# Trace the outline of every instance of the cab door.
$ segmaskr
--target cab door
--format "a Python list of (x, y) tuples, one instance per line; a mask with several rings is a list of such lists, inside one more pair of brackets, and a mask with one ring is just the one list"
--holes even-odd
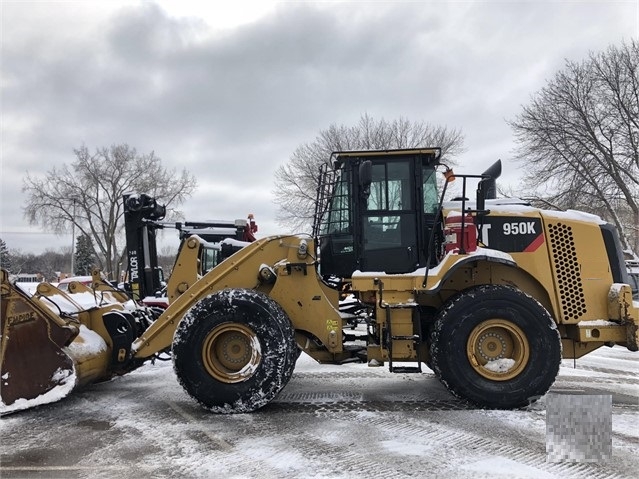
[(360, 200), (364, 203), (361, 208), (362, 238), (361, 267), (363, 271), (377, 271), (389, 273), (401, 273), (414, 271), (418, 265), (418, 210), (415, 204), (415, 180), (410, 158), (389, 161), (382, 159), (373, 161), (370, 194)]

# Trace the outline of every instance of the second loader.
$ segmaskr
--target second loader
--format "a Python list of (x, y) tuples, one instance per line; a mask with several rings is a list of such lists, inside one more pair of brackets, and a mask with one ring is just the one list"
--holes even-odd
[[(548, 211), (493, 199), (494, 181), (501, 171), (499, 163), (479, 175), (455, 175), (462, 182), (462, 199), (469, 182), (478, 181), (476, 201), (443, 202), (448, 183), (456, 177), (441, 161), (439, 148), (336, 152), (321, 173), (313, 235), (275, 235), (250, 243), (207, 272), (202, 266), (207, 244), (197, 236), (184, 238), (169, 282), (170, 304), (154, 322), (135, 321), (140, 312), (127, 312), (119, 301), (105, 309), (73, 316), (41, 310), (35, 299), (19, 297), (2, 273), (2, 399), (5, 409), (20, 398), (30, 401), (54, 388), (58, 370), (81, 369), (72, 351), (82, 329), (93, 331), (105, 343), (101, 363), (78, 384), (129, 371), (164, 352), (171, 352), (177, 378), (188, 394), (210, 411), (221, 413), (252, 412), (269, 403), (288, 384), (300, 351), (323, 363), (366, 361), (371, 365), (386, 364), (392, 373), (420, 373), (425, 363), (453, 394), (482, 408), (515, 408), (528, 405), (546, 393), (556, 378), (562, 358), (578, 358), (602, 346), (620, 345), (637, 352), (639, 310), (634, 302), (616, 229), (594, 216), (576, 212)], [(352, 294), (367, 312), (365, 336), (350, 334), (346, 318), (339, 312), (339, 299), (344, 290)], [(40, 367), (34, 357), (45, 345), (50, 351), (48, 363), (38, 373), (40, 391), (28, 374)], [(132, 318), (112, 328), (114, 315)], [(435, 173), (442, 169), (446, 176), (440, 188)]]
[(165, 308), (169, 305), (165, 289), (164, 273), (158, 262), (157, 245), (157, 231), (166, 228), (173, 228), (178, 231), (181, 241), (195, 235), (206, 242), (206, 254), (199, 255), (203, 269), (207, 271), (245, 245), (255, 240), (254, 233), (258, 230), (252, 213), (247, 220), (195, 222), (163, 222), (166, 211), (165, 207), (157, 203), (156, 199), (144, 194), (124, 194), (123, 204), (127, 251), (127, 265), (125, 289), (135, 300)]

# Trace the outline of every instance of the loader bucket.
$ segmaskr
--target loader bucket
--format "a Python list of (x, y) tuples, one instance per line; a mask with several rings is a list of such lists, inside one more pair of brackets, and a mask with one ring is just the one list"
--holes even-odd
[(14, 411), (59, 400), (67, 395), (75, 386), (76, 378), (73, 360), (61, 349), (70, 344), (79, 332), (79, 326), (71, 321), (63, 319), (16, 287), (9, 282), (8, 273), (4, 270), (0, 270), (0, 321), (1, 325), (0, 350), (0, 414)]

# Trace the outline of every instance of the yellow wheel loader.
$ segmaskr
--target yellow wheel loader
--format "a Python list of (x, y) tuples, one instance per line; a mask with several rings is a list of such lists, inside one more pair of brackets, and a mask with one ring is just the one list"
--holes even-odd
[[(181, 240), (196, 235), (207, 242), (218, 243), (207, 248), (209, 254), (202, 258), (206, 270), (210, 269), (246, 244), (255, 240), (254, 234), (258, 229), (252, 214), (248, 214), (248, 220), (241, 219), (232, 221), (198, 222), (162, 222), (166, 213), (166, 207), (157, 203), (156, 199), (144, 194), (124, 194), (123, 205), (126, 240), (127, 261), (126, 280), (123, 286), (126, 292), (135, 300), (165, 308), (166, 306), (163, 288), (165, 284), (163, 271), (158, 262), (156, 238), (158, 229), (173, 228), (177, 230)], [(228, 243), (220, 244), (223, 239), (228, 239)], [(237, 240), (229, 245), (233, 239)]]
[[(2, 399), (5, 410), (18, 401), (33, 402), (59, 385), (62, 371), (74, 369), (77, 385), (126, 372), (162, 353), (171, 351), (175, 373), (188, 394), (210, 411), (221, 413), (251, 412), (269, 403), (288, 383), (301, 350), (322, 364), (366, 361), (371, 365), (387, 364), (392, 373), (418, 373), (426, 363), (453, 394), (484, 408), (514, 408), (527, 405), (546, 393), (557, 376), (562, 358), (578, 358), (602, 346), (621, 345), (637, 351), (639, 310), (633, 301), (620, 243), (615, 229), (594, 216), (576, 212), (545, 211), (517, 202), (493, 199), (494, 181), (501, 169), (499, 162), (481, 175), (455, 175), (441, 164), (439, 148), (405, 150), (337, 152), (323, 170), (318, 190), (313, 235), (276, 235), (252, 242), (207, 272), (205, 265), (208, 244), (196, 235), (183, 240), (168, 286), (169, 307), (148, 327), (119, 301), (71, 316), (40, 307), (41, 298), (21, 297), (2, 275)], [(86, 374), (73, 348), (85, 329), (102, 338), (103, 350), (94, 353), (95, 366)], [(344, 291), (355, 297), (367, 314), (364, 334), (354, 334), (338, 305)], [(444, 203), (447, 186), (455, 177), (462, 182), (462, 200)], [(467, 184), (478, 182), (476, 201), (465, 200)], [(442, 170), (446, 176), (440, 188), (435, 172)]]

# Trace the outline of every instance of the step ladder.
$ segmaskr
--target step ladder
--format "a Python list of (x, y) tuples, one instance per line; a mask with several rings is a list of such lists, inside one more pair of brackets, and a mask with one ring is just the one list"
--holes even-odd
[[(396, 310), (405, 309), (414, 309), (415, 305), (395, 304), (384, 303), (382, 299), (383, 284), (380, 280), (378, 284), (379, 292), (379, 306), (385, 310), (386, 320), (386, 326), (388, 338), (388, 343), (387, 347), (388, 351), (389, 371), (393, 373), (422, 373), (421, 346), (423, 342), (421, 327), (419, 323), (419, 316), (411, 312), (412, 331), (417, 331), (417, 334), (405, 335), (394, 335), (392, 331), (392, 312)], [(416, 353), (417, 366), (395, 366), (393, 363), (393, 343), (396, 341), (413, 341), (413, 347)]]

